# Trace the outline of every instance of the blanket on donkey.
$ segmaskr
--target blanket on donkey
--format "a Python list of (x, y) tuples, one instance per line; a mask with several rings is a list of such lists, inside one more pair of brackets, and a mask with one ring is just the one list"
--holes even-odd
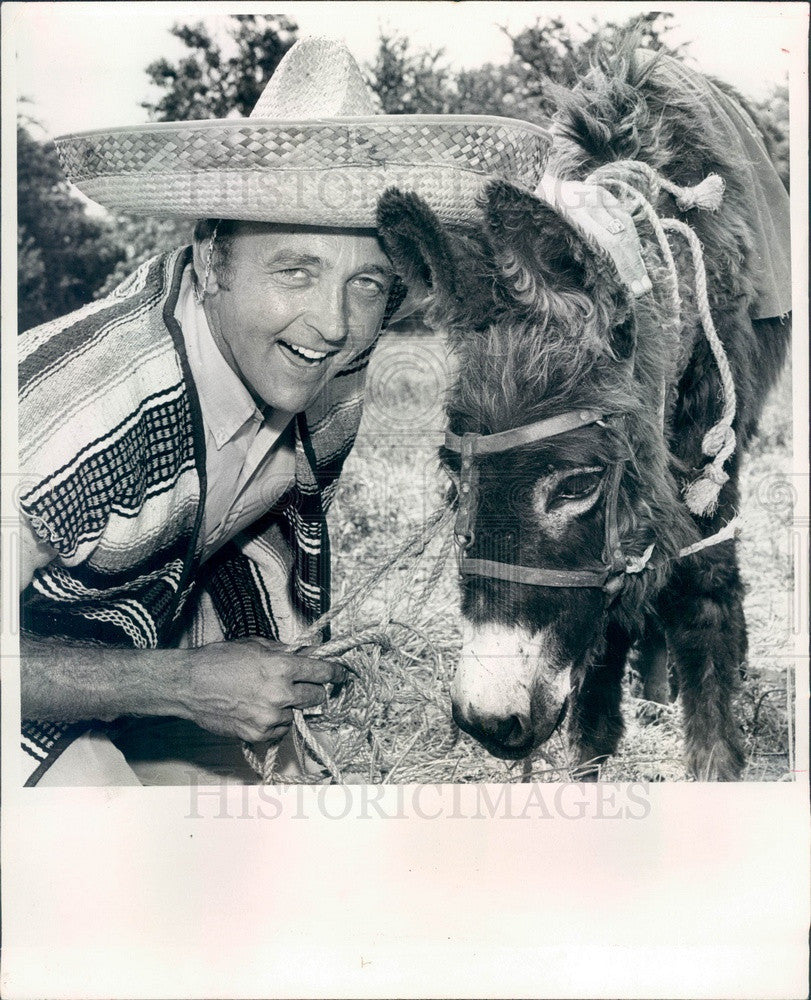
[(655, 77), (677, 92), (693, 92), (712, 119), (719, 134), (724, 136), (729, 150), (734, 151), (744, 173), (742, 183), (749, 195), (749, 221), (753, 242), (753, 279), (757, 293), (752, 315), (754, 319), (783, 316), (791, 312), (790, 202), (788, 194), (773, 164), (758, 128), (746, 110), (717, 84), (673, 58), (659, 55), (654, 68)]
[[(20, 600), (23, 634), (81, 642), (144, 649), (188, 645), (252, 636), (288, 640), (327, 609), (329, 600), (329, 545), (325, 514), (361, 420), (364, 382), (372, 346), (338, 373), (308, 410), (296, 418), (294, 486), (254, 525), (234, 538), (201, 567), (201, 527), (206, 489), (204, 433), (198, 399), (174, 310), (183, 272), (192, 258), (188, 246), (146, 262), (108, 297), (20, 336), (19, 357), (20, 508), (39, 537), (55, 548), (59, 558), (37, 573)], [(68, 744), (93, 724), (25, 719), (21, 741), (30, 771), (26, 783), (33, 785)]]

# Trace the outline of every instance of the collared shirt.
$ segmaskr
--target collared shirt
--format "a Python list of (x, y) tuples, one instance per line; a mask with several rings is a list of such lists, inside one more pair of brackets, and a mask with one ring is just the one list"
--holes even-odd
[(196, 300), (188, 267), (182, 281), (175, 314), (182, 330), (190, 367), (197, 389), (205, 432), (207, 486), (205, 504), (203, 562), (236, 534), (257, 519), (292, 485), (295, 475), (292, 414), (278, 411), (263, 414), (242, 382), (223, 357), (210, 330), (203, 307)]

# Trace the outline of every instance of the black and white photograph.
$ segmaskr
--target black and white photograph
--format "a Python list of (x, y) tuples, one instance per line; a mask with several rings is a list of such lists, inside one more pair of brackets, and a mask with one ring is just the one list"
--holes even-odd
[(808, 755), (808, 5), (804, 3), (337, 3), (227, 4), (98, 2), (3, 4), (3, 824), (4, 994), (10, 997), (309, 996), (790, 997), (807, 995)]

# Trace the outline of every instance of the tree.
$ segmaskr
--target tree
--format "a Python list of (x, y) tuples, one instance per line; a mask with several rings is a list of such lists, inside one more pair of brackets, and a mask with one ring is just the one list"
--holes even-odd
[[(414, 50), (406, 37), (382, 32), (376, 55), (365, 71), (385, 113), (496, 114), (545, 123), (555, 107), (549, 81), (571, 87), (588, 67), (601, 40), (612, 41), (633, 27), (645, 47), (678, 55), (682, 47), (669, 42), (674, 15), (654, 11), (625, 21), (570, 29), (560, 18), (550, 17), (510, 37), (514, 53), (506, 65), (487, 65), (456, 71), (447, 64), (442, 50)], [(28, 127), (19, 126), (19, 216), (18, 245), (20, 321), (23, 328), (65, 312), (109, 290), (149, 256), (189, 239), (188, 222), (125, 217), (106, 223), (91, 217), (63, 180), (53, 145), (35, 140)], [(283, 15), (234, 15), (227, 19), (227, 38), (221, 41), (203, 24), (176, 25), (170, 30), (189, 50), (176, 64), (162, 58), (146, 67), (149, 80), (163, 92), (156, 100), (142, 102), (153, 120), (187, 120), (249, 114), (285, 52), (297, 40), (297, 24)], [(786, 92), (778, 90), (756, 108), (764, 121), (782, 178), (788, 182), (788, 117)]]
[(440, 64), (444, 50), (414, 52), (405, 36), (381, 33), (375, 59), (368, 69), (369, 83), (380, 99), (382, 111), (387, 114), (446, 113), (452, 98), (452, 77), (449, 70)]
[(370, 85), (380, 98), (382, 109), (387, 114), (493, 114), (533, 118), (533, 109), (525, 103), (525, 71), (514, 62), (507, 66), (498, 66), (487, 63), (480, 67), (454, 72), (444, 63), (444, 50), (414, 51), (408, 39), (401, 35), (381, 34), (375, 59), (366, 68)]
[(85, 203), (72, 195), (60, 167), (53, 142), (37, 140), (22, 120), (17, 126), (18, 212), (18, 329), (23, 330), (69, 312), (88, 302), (125, 253), (116, 242), (109, 225), (88, 215)]
[(142, 102), (153, 120), (175, 121), (225, 117), (236, 112), (243, 116), (248, 116), (283, 56), (296, 40), (298, 26), (284, 15), (232, 15), (228, 34), (235, 48), (233, 55), (226, 56), (222, 46), (202, 23), (191, 25), (175, 24), (171, 30), (191, 51), (175, 65), (164, 59), (151, 63), (146, 70), (151, 82), (166, 91), (157, 102)]
[(620, 22), (611, 22), (599, 28), (595, 22), (574, 32), (559, 18), (538, 19), (534, 25), (513, 36), (503, 28), (513, 47), (513, 56), (506, 65), (485, 64), (480, 67), (454, 72), (445, 64), (443, 50), (414, 51), (406, 37), (394, 34), (381, 34), (375, 59), (367, 68), (370, 84), (380, 97), (385, 113), (494, 114), (523, 118), (536, 122), (545, 121), (554, 110), (554, 99), (548, 83), (572, 87), (588, 68), (600, 41), (610, 42), (633, 31), (643, 47), (678, 54), (682, 46), (671, 46), (666, 37), (672, 26), (672, 13), (651, 12)]
[(191, 241), (193, 223), (189, 219), (161, 218), (140, 216), (122, 215), (115, 218), (112, 223), (116, 241), (122, 252), (122, 257), (95, 293), (96, 298), (105, 296), (143, 263), (157, 254), (182, 246)]
[(623, 22), (608, 22), (600, 26), (593, 17), (590, 27), (581, 25), (575, 34), (559, 17), (541, 21), (513, 36), (506, 32), (513, 45), (513, 62), (516, 66), (516, 73), (523, 73), (524, 99), (542, 116), (549, 116), (555, 111), (555, 98), (549, 82), (571, 88), (586, 73), (602, 45), (610, 46), (625, 37), (633, 34), (641, 47), (678, 56), (684, 46), (670, 44), (666, 36), (673, 26), (673, 14), (662, 12), (649, 12), (628, 19)]

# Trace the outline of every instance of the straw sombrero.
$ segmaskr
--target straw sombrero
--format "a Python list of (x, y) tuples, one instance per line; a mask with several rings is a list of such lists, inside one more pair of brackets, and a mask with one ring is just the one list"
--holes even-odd
[(546, 130), (523, 121), (490, 116), (385, 115), (378, 112), (377, 100), (345, 46), (329, 39), (311, 38), (298, 41), (285, 55), (248, 118), (230, 118), (97, 130), (62, 136), (55, 142), (67, 177), (88, 197), (116, 211), (149, 215), (231, 219), (346, 227), (375, 227), (378, 196), (391, 185), (417, 192), (446, 223), (464, 220), (475, 212), (475, 197), (487, 180), (498, 176), (532, 191), (542, 178), (551, 140)]

